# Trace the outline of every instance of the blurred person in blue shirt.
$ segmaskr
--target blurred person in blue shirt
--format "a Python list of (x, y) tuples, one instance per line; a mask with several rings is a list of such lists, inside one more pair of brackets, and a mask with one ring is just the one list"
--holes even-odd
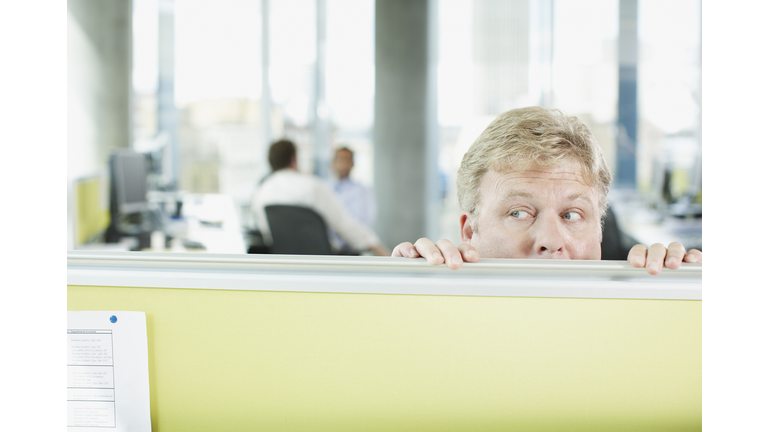
[[(371, 227), (375, 219), (377, 208), (375, 197), (372, 191), (367, 187), (351, 179), (350, 174), (354, 166), (354, 152), (347, 147), (341, 147), (336, 150), (332, 163), (332, 169), (335, 176), (329, 180), (329, 185), (338, 197), (348, 212), (358, 221), (367, 227)], [(332, 244), (336, 249), (349, 252), (349, 247), (334, 231), (330, 230), (329, 236)]]

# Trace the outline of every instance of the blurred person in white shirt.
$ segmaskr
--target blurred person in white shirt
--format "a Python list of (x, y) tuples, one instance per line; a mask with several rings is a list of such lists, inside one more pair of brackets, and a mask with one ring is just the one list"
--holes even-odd
[(269, 162), (273, 171), (262, 183), (253, 198), (252, 209), (256, 223), (268, 243), (272, 243), (264, 207), (271, 205), (291, 205), (309, 208), (319, 214), (329, 228), (334, 231), (355, 251), (369, 251), (375, 255), (386, 256), (390, 253), (382, 246), (379, 238), (372, 230), (360, 222), (347, 211), (339, 199), (326, 183), (316, 176), (299, 172), (295, 144), (288, 140), (280, 140), (272, 144), (269, 151)]

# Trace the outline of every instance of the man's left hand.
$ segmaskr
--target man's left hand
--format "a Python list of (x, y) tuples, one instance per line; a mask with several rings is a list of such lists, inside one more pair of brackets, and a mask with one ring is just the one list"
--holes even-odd
[(634, 245), (628, 255), (628, 260), (635, 268), (645, 268), (648, 273), (652, 275), (658, 275), (664, 267), (671, 269), (678, 269), (682, 262), (693, 263), (702, 263), (702, 252), (696, 249), (690, 249), (687, 253), (684, 246), (678, 242), (671, 242), (668, 248), (659, 243), (652, 244), (649, 248), (641, 244)]

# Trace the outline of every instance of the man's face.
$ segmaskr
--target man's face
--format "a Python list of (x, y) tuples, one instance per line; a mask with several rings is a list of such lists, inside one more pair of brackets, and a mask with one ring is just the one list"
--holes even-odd
[(570, 162), (559, 166), (543, 167), (535, 163), (524, 170), (512, 170), (501, 172), (490, 170), (482, 177), (480, 189), (479, 217), (476, 233), (471, 229), (471, 217), (468, 212), (462, 210), (461, 219), (462, 241), (475, 247), (482, 258), (576, 259), (599, 260), (602, 256), (600, 243), (601, 229), (597, 187), (588, 185), (581, 173), (581, 168), (577, 163)]
[(341, 180), (348, 177), (354, 165), (353, 156), (350, 151), (343, 150), (339, 150), (336, 154), (333, 163), (333, 168), (336, 173)]

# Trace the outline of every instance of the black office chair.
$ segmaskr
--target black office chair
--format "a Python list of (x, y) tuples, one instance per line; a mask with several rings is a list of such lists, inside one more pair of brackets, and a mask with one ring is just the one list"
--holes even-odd
[(332, 255), (333, 253), (327, 234), (327, 227), (323, 219), (314, 211), (305, 207), (282, 205), (271, 205), (264, 207), (273, 242), (269, 252), (276, 254), (309, 255)]
[(601, 247), (602, 251), (601, 260), (626, 260), (630, 249), (636, 242), (635, 240), (620, 230), (614, 213), (610, 207), (608, 207), (603, 223), (603, 238)]
[(270, 250), (269, 246), (265, 243), (263, 235), (260, 230), (250, 229), (245, 229), (243, 232), (243, 237), (247, 247), (247, 254), (269, 254)]

